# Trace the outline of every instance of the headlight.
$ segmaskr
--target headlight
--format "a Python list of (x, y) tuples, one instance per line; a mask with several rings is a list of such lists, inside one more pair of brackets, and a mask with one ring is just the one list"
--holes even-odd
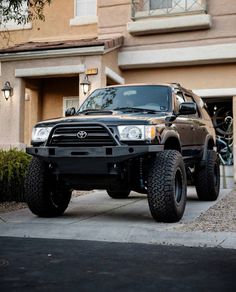
[(45, 142), (47, 139), (52, 128), (53, 127), (35, 127), (34, 129), (33, 127), (32, 136), (32, 141), (35, 142)]
[(118, 126), (118, 129), (121, 141), (143, 141), (147, 140), (148, 141), (154, 140), (156, 132), (155, 126), (135, 125), (128, 125), (126, 126)]

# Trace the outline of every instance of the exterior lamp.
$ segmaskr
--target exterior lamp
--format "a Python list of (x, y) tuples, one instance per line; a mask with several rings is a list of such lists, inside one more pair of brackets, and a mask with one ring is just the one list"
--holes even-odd
[(86, 74), (83, 80), (80, 84), (81, 85), (82, 85), (84, 95), (86, 95), (89, 91), (91, 86), (91, 82), (89, 80), (87, 75)]
[(1, 90), (3, 93), (3, 95), (7, 101), (9, 98), (9, 97), (13, 95), (13, 88), (11, 86), (9, 81), (7, 81)]

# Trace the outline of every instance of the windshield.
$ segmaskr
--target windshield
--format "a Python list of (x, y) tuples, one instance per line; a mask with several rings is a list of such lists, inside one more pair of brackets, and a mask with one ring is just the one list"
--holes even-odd
[(82, 105), (79, 111), (80, 112), (87, 110), (124, 110), (127, 108), (137, 108), (158, 111), (167, 111), (169, 110), (171, 90), (168, 86), (154, 85), (143, 85), (141, 86), (129, 86), (111, 87), (99, 89), (95, 90), (85, 101)]

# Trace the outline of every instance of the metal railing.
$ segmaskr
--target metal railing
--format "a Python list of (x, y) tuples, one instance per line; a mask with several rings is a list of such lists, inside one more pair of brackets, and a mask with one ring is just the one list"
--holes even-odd
[(206, 13), (207, 8), (206, 1), (207, 0), (132, 0), (132, 17), (133, 19), (149, 17), (153, 17), (166, 16), (176, 14), (182, 14), (186, 13), (190, 14), (197, 13)]

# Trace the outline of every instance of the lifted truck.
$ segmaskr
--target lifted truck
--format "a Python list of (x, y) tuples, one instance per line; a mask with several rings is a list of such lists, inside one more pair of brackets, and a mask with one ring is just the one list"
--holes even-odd
[(116, 199), (126, 199), (132, 190), (141, 193), (147, 194), (150, 211), (155, 220), (161, 222), (175, 222), (180, 220), (184, 213), (186, 203), (187, 181), (191, 181), (196, 187), (197, 195), (200, 200), (216, 200), (218, 196), (220, 176), (219, 167), (219, 161), (215, 148), (215, 132), (210, 118), (202, 100), (191, 91), (185, 89), (178, 84), (171, 84), (111, 86), (95, 90), (85, 101), (77, 112), (72, 108), (67, 113), (67, 117), (40, 122), (34, 127), (32, 135), (32, 147), (27, 148), (27, 152), (33, 156), (25, 180), (25, 199), (31, 211), (35, 214), (42, 217), (50, 217), (62, 215), (69, 203), (73, 189), (85, 190), (98, 189), (105, 189), (110, 197)]

